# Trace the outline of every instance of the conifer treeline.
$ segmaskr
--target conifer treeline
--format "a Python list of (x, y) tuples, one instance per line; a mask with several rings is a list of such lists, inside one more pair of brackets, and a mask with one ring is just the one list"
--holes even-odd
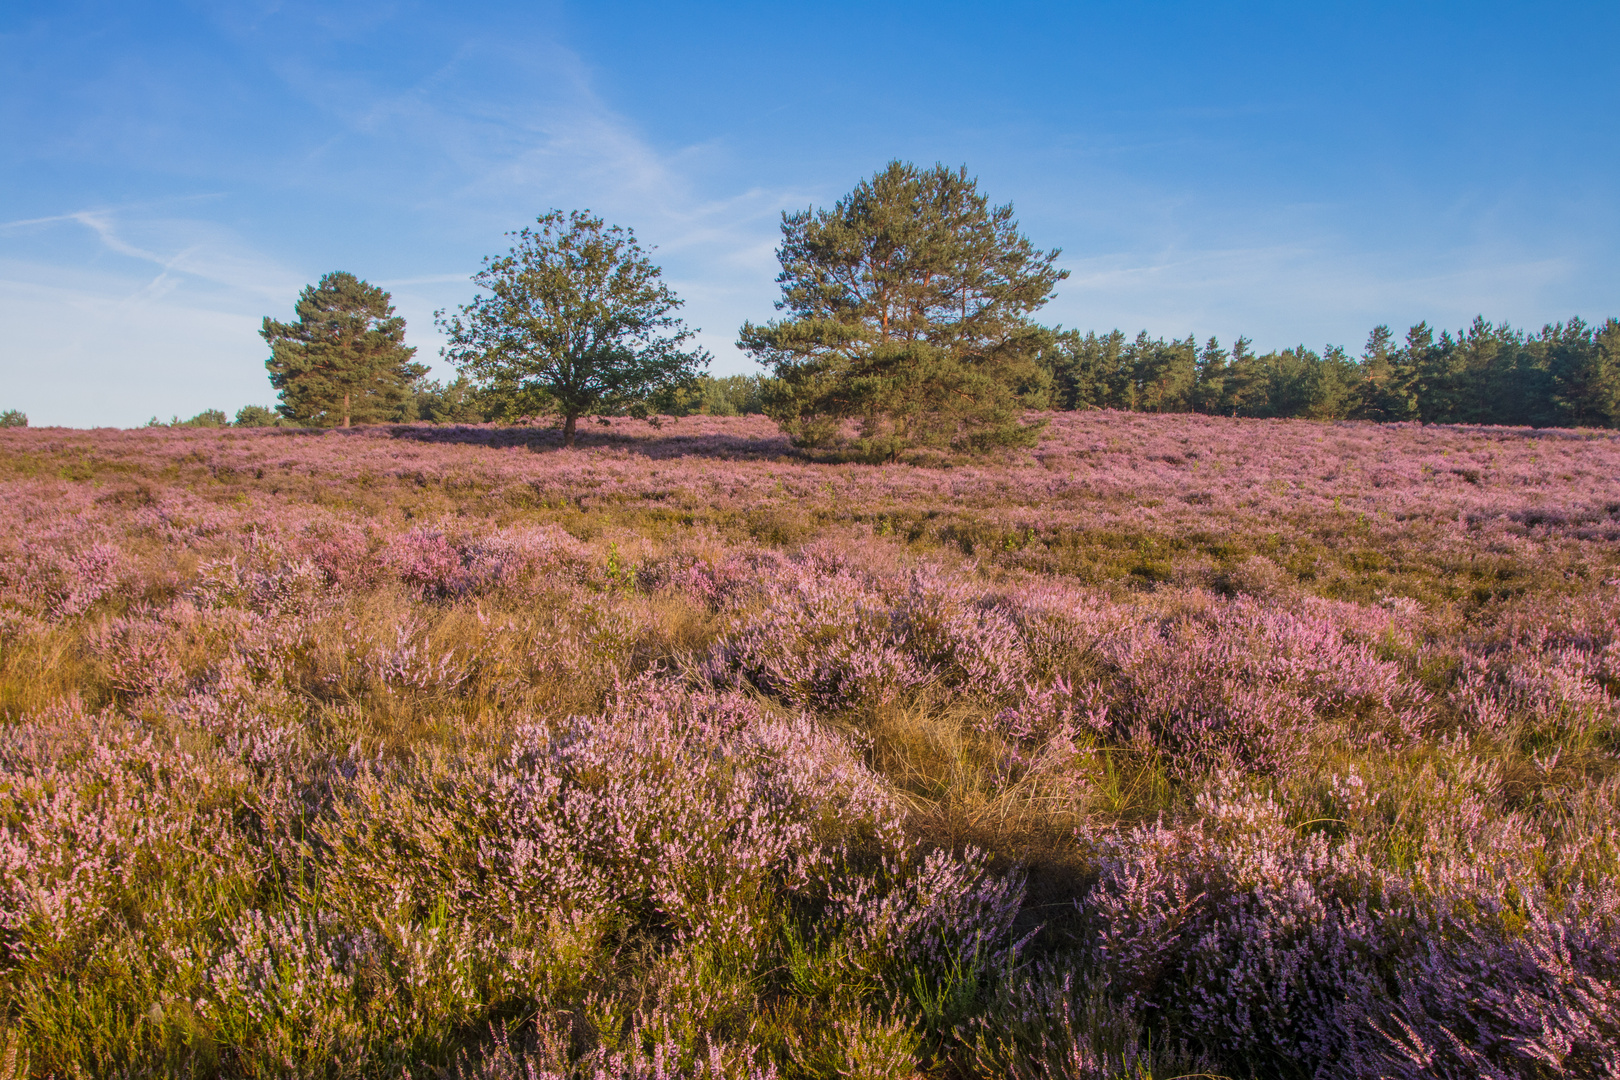
[(1611, 318), (1597, 328), (1577, 318), (1528, 333), (1479, 318), (1466, 331), (1436, 333), (1425, 321), (1411, 328), (1400, 342), (1386, 325), (1374, 329), (1359, 359), (1334, 346), (1320, 354), (1303, 346), (1257, 356), (1241, 336), (1229, 351), (1216, 340), (1150, 338), (1145, 331), (1132, 340), (1117, 330), (1107, 335), (1070, 331), (1058, 334), (1042, 355), (1052, 378), (1050, 405), (1061, 410), (1100, 408), (1154, 412), (1194, 412), (1231, 416), (1594, 427), (1620, 427), (1620, 321)]

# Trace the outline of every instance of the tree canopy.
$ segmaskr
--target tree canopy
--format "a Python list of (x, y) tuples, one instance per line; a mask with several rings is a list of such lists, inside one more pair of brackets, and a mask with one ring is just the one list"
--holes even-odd
[(1041, 425), (1022, 420), (1027, 406), (1045, 404), (1045, 370), (1035, 361), (1049, 334), (1028, 317), (1051, 298), (1053, 286), (1067, 274), (1054, 266), (1058, 251), (1042, 252), (1019, 233), (1011, 205), (992, 207), (965, 170), (927, 169), (895, 160), (830, 209), (783, 213), (779, 258), (782, 319), (742, 326), (738, 344), (777, 375), (765, 408), (800, 445), (822, 446), (838, 438), (845, 421), (858, 421), (861, 447), (872, 456), (893, 458), (906, 449), (925, 446), (969, 450), (1033, 442)]
[(708, 352), (687, 347), (694, 335), (675, 313), (682, 303), (638, 244), (632, 231), (607, 224), (587, 211), (550, 212), (514, 236), (517, 241), (506, 256), (488, 259), (473, 280), (484, 292), (451, 317), (435, 316), (450, 340), (444, 352), (470, 380), (487, 405), (504, 418), (550, 414), (562, 416), (564, 444), (572, 447), (579, 416), (646, 415), (654, 398), (695, 378), (709, 364)]
[(333, 272), (302, 291), (295, 307), (297, 322), (288, 324), (265, 317), (260, 334), (273, 349), (267, 364), (272, 385), (281, 395), (280, 414), (301, 424), (350, 426), (352, 422), (375, 422), (394, 418), (415, 383), (428, 369), (411, 361), (416, 349), (403, 344), (405, 320), (395, 314), (387, 292), (346, 272)]

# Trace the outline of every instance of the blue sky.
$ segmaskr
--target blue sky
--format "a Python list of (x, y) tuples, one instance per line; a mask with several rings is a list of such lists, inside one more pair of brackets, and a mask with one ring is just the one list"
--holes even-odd
[(1374, 324), (1463, 326), (1477, 313), (1518, 325), (1620, 314), (1619, 4), (913, 3), (814, 4), (253, 2), (150, 4), (11, 1), (0, 14), (0, 405), (25, 410), (34, 424), (114, 425), (273, 401), (257, 329), (264, 314), (287, 319), (299, 289), (330, 270), (345, 269), (390, 288), (422, 358), (445, 376), (430, 313), (470, 299), (469, 274), (543, 210), (588, 207), (636, 231), (665, 269), (723, 374), (755, 370), (732, 344), (741, 321), (771, 317), (780, 211), (830, 203), (892, 158), (967, 166), (995, 202), (1013, 202), (1024, 230), (1039, 247), (1060, 247), (1071, 275), (1043, 317), (1072, 328), (1251, 337), (1260, 348), (1338, 343), (1357, 351)]

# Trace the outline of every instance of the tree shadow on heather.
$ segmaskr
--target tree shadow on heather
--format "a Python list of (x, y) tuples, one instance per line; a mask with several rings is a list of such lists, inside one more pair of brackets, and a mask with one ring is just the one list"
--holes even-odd
[[(798, 460), (803, 456), (783, 434), (773, 429), (718, 431), (681, 430), (677, 423), (665, 422), (662, 426), (602, 427), (581, 425), (576, 435), (574, 453), (610, 449), (658, 460), (705, 457), (728, 460), (771, 460), (788, 457)], [(432, 444), (483, 446), (495, 449), (521, 447), (537, 453), (564, 452), (561, 428), (544, 426), (422, 425), (382, 425), (348, 429), (322, 429), (318, 433), (354, 438), (383, 438)], [(298, 434), (316, 434), (315, 429), (303, 429)]]
[[(794, 446), (789, 437), (775, 429), (761, 426), (737, 427), (722, 431), (679, 429), (679, 420), (665, 420), (660, 427), (642, 426), (579, 427), (572, 452), (565, 447), (560, 428), (541, 426), (395, 424), (340, 428), (278, 429), (279, 436), (333, 436), (411, 441), (427, 444), (480, 446), (495, 449), (523, 448), (535, 453), (614, 451), (658, 461), (698, 458), (733, 461), (767, 461), (788, 464), (849, 465), (902, 465), (930, 469), (950, 468), (961, 465), (1006, 464), (1011, 454), (1006, 449), (976, 456), (924, 447), (903, 452), (897, 460), (884, 453), (876, 453), (851, 441), (814, 448)], [(853, 423), (846, 435), (853, 436)]]

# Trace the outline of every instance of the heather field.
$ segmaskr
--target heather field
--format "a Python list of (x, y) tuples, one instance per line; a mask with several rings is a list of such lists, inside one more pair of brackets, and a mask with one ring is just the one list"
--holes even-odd
[(0, 1072), (37, 1077), (1021, 1077), (1607, 1077), (1620, 1073), (1620, 444), (1618, 433), (1156, 416), (1101, 411), (1055, 415), (1040, 446), (995, 462), (879, 466), (803, 458), (761, 417), (584, 425), (572, 451), (548, 428), (0, 430)]

